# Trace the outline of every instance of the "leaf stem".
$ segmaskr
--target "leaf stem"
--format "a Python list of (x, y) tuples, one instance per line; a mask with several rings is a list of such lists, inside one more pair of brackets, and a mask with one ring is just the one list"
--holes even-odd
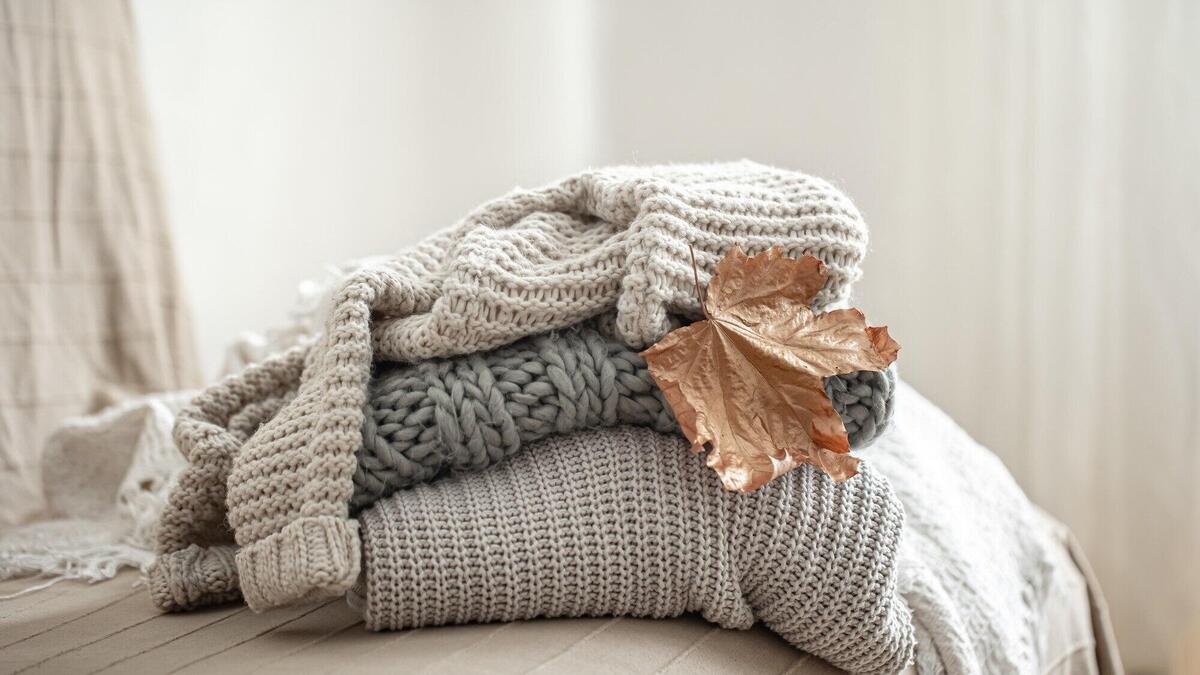
[(704, 305), (704, 299), (700, 288), (698, 276), (698, 268), (695, 257), (693, 246), (689, 242), (689, 251), (691, 258), (691, 262), (693, 271), (696, 296), (701, 309), (707, 317), (707, 311)]

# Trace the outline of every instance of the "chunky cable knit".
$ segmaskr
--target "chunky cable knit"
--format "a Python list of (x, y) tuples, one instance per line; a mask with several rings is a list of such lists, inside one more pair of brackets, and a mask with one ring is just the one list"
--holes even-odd
[(883, 371), (862, 371), (826, 378), (824, 382), (826, 394), (843, 420), (852, 448), (865, 447), (886, 430), (891, 419), (894, 409), (895, 375), (893, 367)]
[[(536, 336), (489, 352), (410, 365), (379, 364), (371, 381), (363, 430), (363, 445), (358, 454), (352, 510), (359, 510), (396, 491), (450, 472), (482, 469), (516, 453), (524, 444), (557, 433), (625, 424), (669, 432), (678, 431), (674, 416), (638, 353), (586, 323), (575, 329)], [(894, 377), (889, 373), (853, 373), (827, 379), (826, 390), (847, 427), (852, 448), (864, 447), (883, 431), (891, 414)]]
[(469, 622), (608, 615), (670, 617), (693, 611), (724, 627), (745, 629), (760, 620), (793, 645), (854, 673), (895, 673), (907, 666), (916, 645), (910, 613), (896, 591), (896, 562), (904, 511), (885, 480), (866, 462), (859, 476), (839, 485), (810, 466), (801, 467), (751, 494), (730, 493), (681, 436), (624, 427), (548, 438), (532, 444), (505, 464), (400, 492), (364, 512), (365, 622), (373, 631)]
[[(484, 205), (451, 229), (417, 247), (350, 276), (335, 294), (321, 339), (271, 359), (203, 392), (180, 416), (175, 437), (190, 463), (164, 510), (159, 556), (170, 557), (192, 545), (237, 543), (236, 559), (243, 596), (253, 610), (343, 594), (358, 575), (356, 523), (348, 518), (357, 450), (361, 447), (364, 403), (373, 360), (411, 361), (484, 351), (614, 310), (616, 337), (635, 350), (655, 342), (670, 328), (672, 314), (697, 315), (689, 248), (693, 248), (703, 284), (724, 252), (736, 245), (754, 253), (778, 244), (791, 257), (811, 253), (827, 263), (830, 279), (816, 298), (819, 308), (846, 300), (868, 243), (865, 224), (849, 200), (826, 182), (797, 173), (740, 161), (732, 164), (614, 168), (587, 172), (538, 190), (520, 190)], [(286, 400), (281, 409), (246, 440), (228, 426), (241, 409)]]

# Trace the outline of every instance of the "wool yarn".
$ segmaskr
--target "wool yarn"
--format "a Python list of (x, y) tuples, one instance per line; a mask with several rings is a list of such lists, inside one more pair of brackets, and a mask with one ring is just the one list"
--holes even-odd
[(910, 612), (897, 592), (897, 562), (904, 512), (887, 481), (866, 462), (858, 476), (839, 484), (811, 466), (803, 466), (748, 494), (723, 491), (719, 478), (690, 452), (685, 438), (638, 428), (618, 428), (547, 437), (500, 465), (402, 491), (377, 504), (362, 515), (365, 580), (359, 587), (366, 626), (374, 630), (534, 618), (620, 615), (663, 618), (693, 611), (726, 628), (746, 629), (759, 620), (796, 647), (854, 673), (897, 673), (909, 663), (916, 645)]
[(896, 380), (894, 365), (883, 371), (861, 371), (825, 378), (824, 382), (826, 393), (842, 419), (850, 441), (851, 448), (856, 449), (866, 447), (886, 430), (893, 415)]
[[(536, 336), (489, 352), (411, 364), (378, 364), (370, 385), (351, 503), (355, 512), (396, 491), (453, 472), (480, 470), (517, 453), (523, 445), (550, 435), (617, 425), (643, 426), (665, 433), (679, 431), (674, 416), (638, 353), (588, 322), (568, 330)], [(866, 371), (828, 378), (825, 387), (835, 409), (842, 416), (853, 449), (864, 447), (883, 431), (891, 415), (894, 375)]]
[[(159, 558), (184, 555), (189, 546), (234, 545), (240, 592), (253, 610), (343, 595), (359, 576), (358, 523), (349, 517), (372, 363), (379, 361), (413, 362), (490, 350), (531, 335), (562, 329), (594, 316), (615, 311), (615, 337), (636, 350), (658, 341), (671, 327), (671, 316), (698, 314), (693, 282), (692, 251), (702, 284), (710, 277), (718, 260), (736, 245), (753, 254), (777, 245), (789, 257), (812, 254), (828, 265), (829, 277), (814, 301), (820, 310), (846, 301), (867, 247), (867, 228), (851, 201), (831, 184), (808, 175), (747, 162), (723, 164), (616, 167), (588, 171), (534, 190), (518, 190), (481, 206), (453, 227), (345, 279), (331, 300), (322, 335), (204, 390), (179, 416), (173, 436), (189, 460), (163, 511), (158, 544)], [(279, 408), (248, 438), (231, 426), (247, 408), (272, 409)], [(150, 567), (149, 575), (180, 575), (182, 566), (162, 562)], [(209, 601), (203, 593), (187, 593), (189, 607)], [(213, 584), (213, 599), (230, 591), (224, 584)]]

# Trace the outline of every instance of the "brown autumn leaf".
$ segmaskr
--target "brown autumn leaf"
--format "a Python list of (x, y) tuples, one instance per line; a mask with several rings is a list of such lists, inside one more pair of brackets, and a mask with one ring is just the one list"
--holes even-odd
[(706, 319), (676, 330), (642, 353), (653, 377), (662, 390), (695, 453), (712, 444), (706, 463), (718, 473), (726, 489), (749, 492), (804, 463), (814, 464), (839, 482), (856, 474), (858, 460), (850, 455), (845, 426), (824, 392), (823, 377), (863, 370), (882, 370), (894, 361), (900, 348), (883, 327), (868, 327), (860, 310), (846, 309), (817, 314), (811, 310), (811, 301), (827, 280), (825, 265), (813, 255), (790, 260), (777, 248), (749, 257), (736, 247), (719, 262), (703, 303)]

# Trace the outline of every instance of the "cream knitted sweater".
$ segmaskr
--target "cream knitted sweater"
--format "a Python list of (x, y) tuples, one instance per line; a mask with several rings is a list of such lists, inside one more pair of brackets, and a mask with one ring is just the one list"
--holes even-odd
[(537, 190), (519, 190), (482, 206), (451, 229), (346, 280), (335, 295), (322, 337), (244, 371), (203, 392), (178, 418), (175, 440), (190, 462), (163, 512), (157, 559), (149, 574), (152, 597), (162, 609), (185, 609), (242, 595), (253, 610), (343, 594), (360, 573), (358, 526), (348, 512), (372, 361), (409, 361), (481, 351), (615, 309), (617, 337), (634, 349), (652, 344), (670, 328), (671, 314), (697, 314), (688, 246), (693, 247), (703, 284), (722, 255), (736, 244), (755, 252), (779, 244), (787, 255), (814, 254), (827, 263), (831, 276), (815, 302), (820, 308), (845, 301), (866, 248), (867, 230), (858, 212), (844, 195), (824, 181), (794, 172), (743, 162), (713, 165), (615, 168), (587, 172)]

